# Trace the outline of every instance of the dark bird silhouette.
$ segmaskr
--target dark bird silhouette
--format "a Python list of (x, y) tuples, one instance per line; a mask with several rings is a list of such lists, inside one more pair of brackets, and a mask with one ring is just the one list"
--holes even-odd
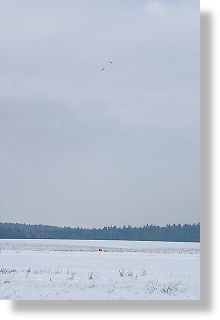
[(108, 62), (112, 64), (113, 62), (109, 60)]
[(104, 66), (100, 71), (102, 71), (106, 68)]

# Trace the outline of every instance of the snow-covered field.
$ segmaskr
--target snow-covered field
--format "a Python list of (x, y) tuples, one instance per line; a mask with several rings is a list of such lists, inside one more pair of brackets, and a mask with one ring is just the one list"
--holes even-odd
[(200, 245), (196, 243), (177, 243), (138, 241), (78, 240), (44, 240), (0, 240), (0, 299), (27, 300), (51, 299), (66, 300), (182, 300), (196, 300), (200, 298)]

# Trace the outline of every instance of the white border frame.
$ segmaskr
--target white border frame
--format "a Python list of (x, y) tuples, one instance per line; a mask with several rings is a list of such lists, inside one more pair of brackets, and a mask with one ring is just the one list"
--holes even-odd
[(176, 319), (177, 315), (179, 320), (184, 319), (186, 317), (202, 319), (208, 317), (208, 319), (215, 319), (219, 317), (220, 313), (219, 293), (220, 277), (219, 252), (220, 236), (220, 171), (219, 167), (220, 159), (220, 143), (217, 138), (220, 137), (220, 87), (219, 62), (217, 58), (220, 56), (220, 0), (201, 0), (201, 10), (202, 14), (201, 27), (201, 50), (201, 124), (201, 206), (202, 210), (201, 219), (201, 301), (144, 301), (130, 302), (110, 301), (106, 302), (92, 301), (71, 302), (51, 301), (26, 302), (0, 301), (1, 318), (4, 319), (39, 319), (55, 320), (64, 317), (71, 320), (75, 316), (79, 319), (84, 319), (88, 317), (91, 320), (105, 319), (120, 318), (132, 319), (137, 316), (141, 319), (151, 315), (156, 319)]

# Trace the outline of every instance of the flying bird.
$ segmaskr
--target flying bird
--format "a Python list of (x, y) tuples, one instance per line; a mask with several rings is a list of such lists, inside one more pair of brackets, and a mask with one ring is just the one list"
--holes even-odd
[[(103, 68), (99, 71), (104, 71), (107, 66), (106, 64), (105, 67), (101, 67)], [(109, 60), (108, 59), (108, 63), (112, 64), (113, 62)]]

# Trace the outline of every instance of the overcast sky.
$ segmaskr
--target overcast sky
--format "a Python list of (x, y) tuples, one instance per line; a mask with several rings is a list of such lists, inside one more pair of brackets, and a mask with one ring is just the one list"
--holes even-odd
[(195, 222), (199, 221), (199, 71), (199, 0), (108, 0), (1, 0), (1, 31), (0, 36), (1, 54), (1, 160), (0, 221), (93, 227), (108, 225), (135, 225)]

